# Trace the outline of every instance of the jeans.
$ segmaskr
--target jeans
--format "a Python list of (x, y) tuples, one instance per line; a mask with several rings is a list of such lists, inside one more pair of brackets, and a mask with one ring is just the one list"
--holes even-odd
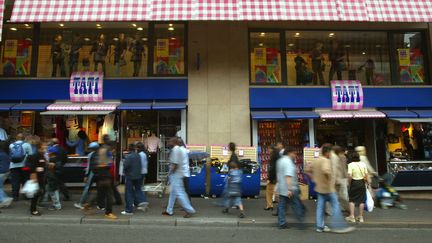
[(87, 181), (85, 185), (80, 199), (79, 204), (82, 205), (87, 201), (90, 189), (92, 184), (93, 184), (94, 178), (94, 173), (92, 172), (90, 172), (87, 178)]
[(303, 223), (304, 219), (304, 209), (302, 203), (300, 199), (299, 192), (298, 190), (294, 190), (291, 198), (289, 198), (285, 196), (280, 195), (279, 197), (278, 210), (278, 225), (283, 227), (286, 223), (286, 204), (290, 204), (295, 216), (298, 221), (298, 222)]
[(0, 174), (0, 203), (4, 201), (9, 198), (6, 194), (3, 189), (4, 182), (6, 179), (9, 173), (7, 172), (8, 173), (4, 173)]
[(12, 168), (14, 169), (10, 169), (11, 176), (12, 194), (13, 198), (19, 199), (19, 195), (20, 187), (28, 180), (29, 176), (28, 172), (22, 170), (22, 168)]
[(180, 203), (180, 205), (184, 208), (187, 213), (195, 213), (194, 209), (191, 205), (185, 190), (183, 182), (183, 177), (179, 175), (175, 174), (173, 174), (169, 177), (170, 181), (170, 192), (168, 204), (166, 211), (167, 213), (172, 214), (173, 214), (173, 209), (176, 199), (178, 199)]
[(57, 209), (61, 209), (60, 196), (59, 190), (56, 190), (52, 191), (48, 191), (49, 196), (50, 196), (53, 203), (53, 206)]
[(97, 182), (98, 202), (104, 201), (105, 203), (105, 214), (109, 214), (112, 213), (113, 197), (113, 190), (112, 181), (110, 177), (99, 177), (101, 178), (97, 178), (96, 182)]
[(126, 177), (125, 186), (125, 198), (126, 204), (125, 211), (129, 213), (133, 212), (133, 206), (134, 202), (136, 202), (138, 206), (140, 203), (144, 202), (144, 196), (142, 190), (142, 182), (143, 182), (142, 178), (136, 179), (130, 179)]
[(330, 227), (333, 229), (340, 229), (345, 228), (347, 227), (347, 223), (345, 222), (341, 212), (338, 200), (337, 195), (336, 193), (331, 193), (325, 194), (317, 193), (318, 198), (316, 212), (316, 225), (317, 229), (324, 229), (325, 225), (324, 219), (325, 215), (325, 208), (326, 202), (330, 202), (332, 209), (331, 223)]

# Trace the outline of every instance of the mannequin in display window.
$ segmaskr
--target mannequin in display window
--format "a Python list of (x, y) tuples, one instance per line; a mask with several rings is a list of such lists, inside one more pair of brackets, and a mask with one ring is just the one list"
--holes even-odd
[(132, 43), (129, 49), (129, 50), (132, 54), (131, 60), (134, 64), (133, 73), (133, 77), (138, 77), (139, 75), (142, 63), (143, 56), (145, 55), (144, 51), (145, 51), (144, 45), (141, 39), (140, 40), (140, 35), (137, 33), (135, 36), (135, 38)]
[(148, 153), (148, 168), (147, 181), (151, 183), (153, 183), (157, 181), (157, 154), (161, 147), (161, 143), (160, 139), (156, 136), (156, 133), (152, 131), (149, 136), (145, 141), (145, 147)]
[(98, 65), (101, 64), (104, 75), (106, 75), (106, 58), (108, 50), (108, 47), (105, 40), (105, 35), (101, 34), (98, 39), (93, 45), (92, 50), (91, 48), (90, 54), (93, 54), (94, 62), (94, 71), (98, 71)]
[(58, 34), (59, 35), (56, 35), (53, 41), (51, 48), (51, 57), (53, 66), (52, 67), (52, 77), (56, 77), (57, 75), (57, 69), (58, 65), (60, 67), (60, 71), (61, 77), (66, 77), (65, 66), (64, 60), (65, 56), (64, 52), (64, 48), (62, 40), (62, 35)]

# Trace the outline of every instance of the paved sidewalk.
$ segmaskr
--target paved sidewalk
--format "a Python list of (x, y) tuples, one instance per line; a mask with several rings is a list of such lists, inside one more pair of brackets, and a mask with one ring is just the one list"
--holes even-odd
[[(182, 217), (184, 213), (180, 208), (175, 208), (175, 215), (171, 217), (161, 215), (164, 206), (167, 202), (167, 196), (161, 199), (151, 195), (149, 195), (150, 206), (147, 212), (138, 211), (132, 216), (124, 216), (119, 213), (124, 210), (124, 206), (114, 206), (114, 213), (119, 216), (118, 220), (105, 220), (103, 212), (95, 209), (87, 212), (74, 208), (73, 203), (79, 198), (79, 194), (75, 193), (72, 197), (73, 201), (63, 202), (63, 209), (60, 211), (51, 211), (41, 208), (42, 216), (38, 217), (29, 216), (29, 201), (23, 200), (12, 204), (10, 208), (5, 209), (1, 209), (0, 222), (19, 222), (42, 223), (83, 224), (107, 224), (140, 225), (191, 226), (197, 225), (206, 226), (237, 227), (252, 227), (256, 226), (261, 227), (275, 227), (277, 218), (271, 215), (271, 212), (263, 210), (264, 204), (264, 199), (249, 199), (245, 198), (243, 202), (245, 206), (246, 218), (240, 220), (237, 216), (238, 212), (233, 208), (229, 214), (221, 214), (222, 208), (216, 205), (220, 199), (215, 199), (193, 198), (192, 202), (198, 213), (193, 218), (185, 219)], [(432, 226), (432, 209), (430, 200), (405, 200), (408, 207), (407, 211), (394, 208), (386, 210), (377, 208), (371, 213), (366, 213), (365, 218), (366, 222), (358, 227), (368, 227), (423, 228)], [(315, 221), (315, 200), (304, 201), (307, 207), (306, 223), (312, 228)], [(293, 215), (289, 211), (287, 217), (288, 223), (295, 223)]]

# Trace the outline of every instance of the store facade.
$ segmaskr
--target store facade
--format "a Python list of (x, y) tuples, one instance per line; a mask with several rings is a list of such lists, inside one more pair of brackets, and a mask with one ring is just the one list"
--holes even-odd
[[(270, 145), (281, 139), (298, 147), (319, 145), (326, 141), (348, 147), (362, 145), (368, 147), (368, 156), (380, 173), (386, 170), (388, 143), (378, 143), (388, 138), (380, 133), (392, 121), (405, 118), (402, 111), (413, 112), (411, 119), (429, 119), (425, 110), (432, 109), (431, 72), (431, 43), (432, 15), (427, 1), (403, 1), (394, 1), (394, 13), (385, 15), (381, 12), (390, 6), (382, 6), (380, 1), (310, 1), (298, 7), (292, 1), (245, 1), (241, 0), (219, 1), (184, 1), (180, 7), (173, 1), (143, 1), (137, 5), (130, 5), (133, 1), (124, 1), (126, 12), (114, 17), (108, 13), (92, 17), (90, 10), (81, 15), (76, 10), (84, 7), (75, 5), (70, 14), (51, 16), (26, 12), (23, 8), (29, 1), (6, 1), (2, 42), (1, 103), (54, 103), (69, 101), (69, 74), (75, 67), (78, 71), (93, 70), (104, 71), (104, 102), (116, 102), (115, 112), (123, 126), (117, 131), (122, 134), (122, 145), (139, 140), (150, 130), (157, 129), (159, 134), (166, 133), (167, 137), (179, 130), (189, 144), (215, 145), (233, 141), (240, 145), (261, 147)], [(364, 96), (363, 109), (338, 118), (333, 117), (330, 80), (358, 80), (362, 85)], [(68, 52), (63, 66), (52, 61), (51, 49), (60, 33)], [(93, 43), (101, 39), (101, 34), (105, 35), (107, 46), (104, 65), (94, 61)], [(80, 50), (77, 60), (70, 56), (70, 50)], [(127, 50), (123, 52), (120, 43), (126, 38)], [(264, 153), (259, 156), (265, 166)], [(44, 7), (39, 7), (38, 11), (44, 14)], [(52, 79), (54, 64), (57, 68)], [(406, 9), (407, 3), (415, 6)], [(318, 58), (311, 59), (313, 52)]]

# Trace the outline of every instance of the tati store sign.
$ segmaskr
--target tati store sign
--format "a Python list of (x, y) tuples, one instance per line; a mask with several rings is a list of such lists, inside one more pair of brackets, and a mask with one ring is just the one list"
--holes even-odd
[(70, 100), (73, 102), (99, 102), (103, 101), (103, 73), (99, 72), (75, 72), (71, 75), (70, 82)]
[(331, 80), (332, 100), (332, 110), (358, 110), (362, 109), (363, 105), (363, 92), (361, 82), (356, 80)]

